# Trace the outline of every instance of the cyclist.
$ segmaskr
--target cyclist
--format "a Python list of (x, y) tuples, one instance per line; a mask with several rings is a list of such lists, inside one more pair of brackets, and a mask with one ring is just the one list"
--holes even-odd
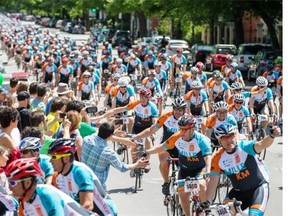
[[(176, 147), (178, 151), (179, 165), (178, 180), (184, 179), (184, 180), (188, 177), (197, 177), (206, 173), (210, 173), (211, 165), (211, 156), (212, 152), (210, 143), (208, 139), (203, 135), (195, 130), (196, 121), (191, 115), (185, 114), (179, 118), (178, 123), (179, 131), (173, 135), (165, 142), (161, 145), (156, 146), (148, 150), (146, 150), (146, 154), (149, 155), (161, 152)], [(178, 182), (178, 190), (182, 208), (184, 211), (185, 215), (190, 215), (190, 193), (184, 192), (184, 182)], [(200, 200), (206, 200), (206, 181), (203, 179), (199, 180), (200, 186)]]
[(232, 62), (230, 66), (230, 68), (226, 73), (225, 78), (226, 76), (226, 82), (230, 85), (235, 82), (240, 82), (245, 90), (245, 83), (243, 79), (242, 74), (237, 68), (238, 68), (238, 64), (236, 62)]
[(76, 61), (76, 59), (75, 54), (71, 52), (69, 56), (69, 61), (68, 66), (71, 66), (73, 69), (73, 79), (70, 84), (71, 88), (74, 92), (75, 97), (77, 94), (77, 88), (79, 80), (80, 74), (80, 67), (79, 62)]
[[(267, 109), (265, 109), (267, 104), (270, 109), (271, 113), (271, 115), (274, 119), (275, 122), (277, 118), (276, 112), (275, 114), (275, 109), (273, 101), (273, 96), (272, 92), (270, 88), (267, 88), (265, 92), (257, 94), (252, 98), (251, 99), (249, 103), (250, 112), (253, 119), (255, 116), (255, 114), (263, 114), (267, 115), (269, 114)], [(251, 92), (257, 91), (268, 86), (268, 82), (266, 78), (262, 76), (259, 76), (256, 80), (256, 86), (255, 86), (251, 88)], [(267, 126), (268, 122), (269, 121), (265, 121), (261, 122), (263, 123), (262, 125), (264, 129), (265, 130)]]
[(221, 72), (223, 75), (224, 76), (225, 76), (229, 69), (230, 71), (231, 67), (231, 64), (233, 60), (233, 55), (228, 54), (226, 57), (226, 64), (221, 67)]
[(38, 184), (36, 178), (42, 176), (42, 172), (36, 159), (32, 158), (24, 159), (25, 158), (15, 160), (8, 165), (5, 171), (13, 196), (19, 197), (20, 203), (18, 212), (20, 216), (21, 215), (31, 216), (48, 215), (60, 216), (65, 215), (91, 215), (91, 213), (81, 207), (78, 203), (68, 196), (59, 190), (54, 187), (50, 185), (44, 184)]
[(201, 81), (204, 87), (205, 85), (206, 87), (207, 81), (207, 76), (205, 72), (204, 71), (205, 65), (200, 61), (198, 62), (197, 62), (195, 66), (198, 68), (197, 76)]
[(123, 64), (123, 60), (121, 58), (117, 58), (116, 61), (116, 65), (113, 65), (112, 69), (112, 73), (118, 73), (122, 76), (126, 76), (128, 75), (127, 72), (127, 67)]
[(274, 70), (274, 65), (272, 64), (268, 64), (267, 67), (267, 71), (263, 73), (263, 77), (265, 77), (267, 79), (268, 83), (268, 89), (269, 87), (272, 91), (273, 97), (274, 102), (277, 95), (277, 81), (279, 78), (279, 73)]
[(53, 59), (54, 58), (50, 57), (47, 59), (47, 63), (44, 64), (42, 69), (43, 73), (43, 82), (47, 83), (50, 82), (51, 84), (56, 82), (54, 80), (55, 78), (55, 73), (57, 72), (57, 68), (53, 61)]
[[(174, 100), (172, 104), (173, 110), (164, 114), (160, 116), (155, 124), (138, 134), (133, 137), (133, 140), (135, 140), (151, 136), (151, 135), (156, 133), (163, 126), (163, 135), (161, 141), (162, 144), (173, 135), (179, 131), (178, 122), (179, 118), (184, 115), (187, 104), (183, 98), (179, 97)], [(159, 153), (158, 156), (160, 163), (159, 167), (164, 183), (162, 186), (162, 192), (165, 196), (170, 194), (169, 187), (169, 169), (166, 168), (169, 167), (168, 159), (169, 157), (174, 158), (178, 158), (178, 152), (176, 147)]]
[[(190, 70), (190, 72), (185, 72), (185, 73), (181, 71), (179, 70), (181, 69), (176, 69), (176, 72), (183, 76), (183, 77), (185, 81), (185, 94), (191, 90), (191, 86), (193, 81), (197, 81), (201, 82), (201, 81), (197, 76), (197, 74), (199, 71), (197, 67), (192, 67)], [(180, 89), (181, 89), (182, 83), (181, 81), (180, 85)]]
[(211, 82), (209, 88), (210, 86), (209, 95), (209, 101), (211, 105), (212, 101), (214, 103), (221, 101), (223, 101), (228, 98), (230, 97), (231, 93), (229, 89), (229, 86), (225, 80), (224, 82), (224, 78), (222, 74), (217, 72), (214, 77), (215, 80)]
[(206, 129), (205, 134), (211, 141), (215, 146), (218, 146), (219, 145), (218, 141), (215, 136), (214, 129), (215, 128), (220, 125), (223, 124), (228, 124), (228, 123), (237, 127), (237, 122), (235, 118), (230, 114), (228, 112), (229, 107), (227, 103), (222, 101), (219, 101), (213, 105), (213, 108), (215, 112), (209, 116), (208, 117), (206, 121)]
[[(152, 94), (149, 88), (143, 88), (139, 90), (140, 100), (138, 100), (134, 101), (123, 107), (119, 107), (114, 109), (112, 109), (106, 112), (105, 116), (110, 116), (113, 114), (121, 113), (130, 110), (134, 110), (135, 116), (132, 131), (133, 134), (137, 134), (150, 127), (151, 125), (156, 123), (159, 114), (156, 105), (150, 101)], [(148, 149), (150, 148), (151, 141), (148, 137), (145, 142), (145, 148)], [(136, 176), (134, 170), (131, 170), (130, 175), (132, 177)], [(135, 147), (132, 147), (131, 150), (132, 153), (136, 151)], [(136, 159), (137, 158), (133, 157), (132, 159), (135, 163)], [(147, 167), (146, 171), (147, 173), (150, 169), (151, 168)]]
[(280, 130), (278, 127), (274, 127), (272, 132), (260, 141), (249, 141), (243, 140), (239, 141), (237, 134), (237, 129), (235, 126), (228, 124), (222, 124), (215, 129), (215, 135), (222, 147), (218, 151), (213, 154), (210, 178), (207, 191), (207, 198), (208, 204), (212, 203), (217, 186), (219, 182), (219, 177), (222, 172), (225, 173), (232, 183), (232, 188), (223, 203), (229, 202), (234, 198), (242, 202), (241, 210), (249, 208), (248, 214), (260, 216), (264, 215), (265, 210), (269, 197), (269, 175), (264, 161), (259, 158), (257, 154), (258, 154), (265, 149), (271, 146), (276, 136), (280, 135)]
[(146, 71), (148, 71), (150, 69), (154, 69), (155, 67), (156, 56), (154, 55), (152, 50), (148, 50), (147, 54), (144, 59), (143, 65)]
[(279, 119), (280, 123), (282, 123), (282, 119), (283, 105), (283, 76), (282, 77), (281, 75), (277, 81), (277, 89), (279, 104)]
[[(73, 79), (74, 73), (73, 68), (72, 66), (68, 64), (69, 60), (69, 59), (65, 57), (62, 61), (62, 65), (59, 66), (56, 73), (59, 76), (56, 81), (57, 86), (58, 84), (59, 83), (65, 83), (69, 85)], [(58, 80), (59, 77), (59, 81)]]
[(188, 114), (192, 114), (194, 116), (199, 116), (203, 115), (203, 104), (204, 106), (204, 110), (207, 117), (209, 114), (209, 108), (207, 95), (203, 89), (203, 86), (201, 82), (199, 81), (192, 81), (191, 86), (191, 90), (187, 93), (185, 94), (184, 99), (188, 102), (187, 105), (187, 112)]
[(136, 55), (132, 53), (130, 56), (125, 59), (125, 60), (127, 63), (127, 67), (128, 75), (131, 76), (132, 74), (136, 75), (136, 68), (137, 70), (137, 75), (140, 76), (141, 76), (142, 72), (141, 61), (137, 56), (136, 58)]
[(177, 68), (185, 73), (186, 71), (187, 60), (185, 56), (182, 54), (183, 50), (184, 49), (178, 48), (176, 50), (176, 54), (174, 54), (171, 58), (172, 70), (170, 84), (171, 90), (175, 89), (174, 88), (174, 83), (176, 75), (177, 69)]
[(56, 172), (53, 177), (53, 185), (72, 198), (76, 201), (81, 204), (82, 207), (88, 210), (95, 212), (100, 215), (117, 215), (116, 207), (114, 203), (106, 192), (102, 187), (100, 182), (92, 170), (88, 166), (81, 162), (75, 161), (76, 148), (75, 139), (63, 139), (63, 138), (54, 141), (50, 146), (48, 152), (51, 156), (51, 162)]
[(247, 130), (247, 134), (249, 134), (252, 132), (252, 128), (251, 117), (250, 113), (248, 109), (245, 105), (245, 98), (243, 94), (239, 93), (240, 94), (234, 94), (233, 99), (233, 104), (229, 106), (228, 111), (236, 120), (237, 121), (238, 129), (238, 130), (240, 134), (243, 124), (242, 124), (246, 119)]
[(78, 98), (81, 100), (86, 100), (95, 101), (95, 88), (94, 83), (90, 80), (91, 76), (91, 74), (87, 71), (86, 71), (82, 74), (83, 80), (79, 85), (78, 88)]
[(167, 74), (164, 70), (161, 69), (161, 64), (162, 63), (159, 62), (155, 63), (155, 77), (159, 80), (162, 91), (164, 95), (166, 94), (167, 90), (168, 83), (167, 82), (168, 79)]
[(79, 62), (80, 66), (80, 70), (81, 74), (85, 72), (88, 66), (92, 61), (91, 57), (89, 57), (89, 52), (85, 50), (82, 53), (82, 57)]
[(111, 95), (114, 87), (116, 87), (119, 79), (120, 79), (121, 75), (117, 73), (116, 73), (112, 75), (112, 82), (105, 87), (105, 93), (106, 95), (104, 101), (104, 106), (109, 108), (112, 107), (112, 97)]
[(38, 183), (42, 183), (51, 184), (52, 182), (52, 178), (54, 171), (52, 164), (50, 163), (50, 159), (51, 158), (46, 155), (40, 154), (40, 150), (42, 146), (40, 138), (34, 137), (26, 137), (20, 141), (19, 148), (21, 152), (21, 158), (29, 158), (36, 157), (40, 167), (44, 174), (44, 179), (42, 178), (37, 178), (38, 182)]

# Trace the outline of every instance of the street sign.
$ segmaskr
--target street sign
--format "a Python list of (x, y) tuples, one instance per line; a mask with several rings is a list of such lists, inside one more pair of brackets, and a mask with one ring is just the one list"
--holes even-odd
[(97, 9), (95, 8), (91, 8), (89, 11), (89, 16), (91, 17), (95, 17), (96, 15)]

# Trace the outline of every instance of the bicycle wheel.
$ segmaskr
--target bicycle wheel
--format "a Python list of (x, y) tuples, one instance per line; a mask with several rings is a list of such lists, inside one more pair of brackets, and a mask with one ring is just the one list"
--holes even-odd
[(167, 198), (166, 203), (167, 216), (175, 216), (176, 210), (176, 204), (175, 206), (176, 202), (176, 196), (174, 195), (170, 196), (170, 195), (165, 198), (166, 200)]
[(231, 186), (231, 182), (229, 178), (224, 174), (221, 174), (219, 183), (217, 187), (217, 195), (218, 201), (219, 203), (223, 203), (224, 200), (228, 193)]
[(180, 203), (180, 199), (178, 194), (176, 194), (175, 199), (176, 213), (177, 216), (183, 216), (184, 214), (183, 210)]
[(137, 193), (138, 189), (141, 188), (141, 182), (143, 173), (142, 175), (141, 172), (141, 168), (136, 168), (135, 171), (135, 184), (134, 193)]

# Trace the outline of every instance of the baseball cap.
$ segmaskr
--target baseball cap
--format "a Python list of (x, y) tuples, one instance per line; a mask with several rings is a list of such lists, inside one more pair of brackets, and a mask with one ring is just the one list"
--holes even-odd
[(25, 99), (29, 99), (30, 98), (30, 94), (26, 91), (22, 91), (18, 93), (17, 96), (17, 100), (20, 101), (24, 101)]

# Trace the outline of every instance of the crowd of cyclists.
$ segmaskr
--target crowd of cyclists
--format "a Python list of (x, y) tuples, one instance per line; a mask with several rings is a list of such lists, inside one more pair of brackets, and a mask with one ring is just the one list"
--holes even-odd
[[(9, 63), (30, 74), (31, 83), (23, 82), (11, 77), (9, 91), (0, 88), (0, 180), (0, 214), (10, 211), (17, 215), (90, 215), (94, 213), (100, 215), (117, 215), (117, 205), (106, 191), (106, 181), (111, 165), (123, 172), (130, 170), (130, 176), (135, 177), (135, 168), (143, 167), (147, 173), (151, 168), (149, 162), (150, 155), (158, 154), (160, 172), (163, 178), (162, 194), (169, 195), (169, 168), (168, 158), (178, 158), (178, 179), (205, 175), (206, 179), (200, 181), (200, 197), (205, 206), (212, 204), (220, 173), (225, 173), (232, 183), (232, 190), (227, 194), (224, 203), (235, 198), (243, 203), (242, 209), (249, 208), (249, 215), (263, 215), (269, 198), (269, 176), (264, 162), (259, 156), (260, 152), (272, 145), (274, 138), (282, 133), (278, 125), (282, 124), (282, 62), (267, 66), (267, 71), (256, 79), (255, 86), (248, 92), (241, 73), (230, 54), (226, 59), (226, 64), (219, 70), (214, 70), (212, 75), (208, 80), (203, 62), (198, 62), (190, 68), (182, 49), (177, 49), (176, 55), (168, 56), (164, 48), (157, 51), (143, 43), (135, 48), (129, 49), (122, 40), (117, 50), (117, 58), (112, 53), (112, 46), (107, 42), (100, 44), (94, 39), (78, 44), (70, 38), (36, 27), (20, 25), (17, 21), (0, 16), (1, 50), (7, 54)], [(121, 143), (131, 148), (132, 164), (128, 165), (120, 161), (115, 151), (106, 143), (111, 140)], [(270, 134), (259, 140), (253, 140), (254, 124), (260, 113), (268, 117), (261, 124), (264, 130), (269, 129)], [(185, 192), (183, 182), (178, 182), (178, 190), (182, 208), (186, 216), (190, 215), (190, 193)], [(145, 151), (140, 159), (136, 157), (137, 149), (135, 141), (145, 137)], [(152, 147), (151, 139), (161, 127), (163, 131), (161, 141)], [(112, 124), (124, 117), (128, 119), (126, 133), (121, 131), (124, 124)], [(169, 96), (172, 100), (172, 111), (165, 112)], [(96, 105), (100, 111), (89, 111)], [(126, 134), (134, 134), (131, 139), (125, 138)], [(181, 83), (176, 82), (176, 78), (181, 78)]]

